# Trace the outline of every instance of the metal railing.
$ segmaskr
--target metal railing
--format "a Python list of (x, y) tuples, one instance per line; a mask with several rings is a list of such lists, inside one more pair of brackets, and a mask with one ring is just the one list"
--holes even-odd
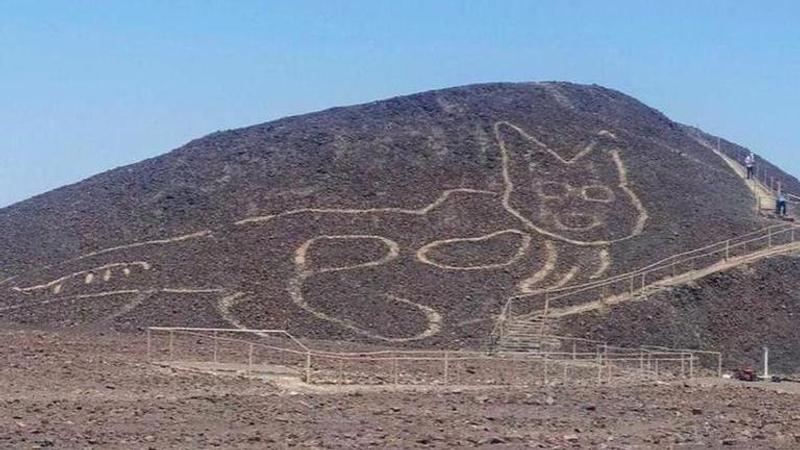
[(581, 306), (592, 303), (611, 304), (646, 294), (651, 290), (672, 286), (684, 281), (688, 281), (687, 276), (696, 275), (698, 271), (719, 269), (735, 261), (746, 261), (755, 256), (769, 255), (771, 251), (792, 250), (791, 244), (798, 243), (798, 225), (783, 223), (683, 253), (675, 255), (636, 270), (593, 282), (510, 297), (501, 309), (494, 333), (502, 334), (504, 323), (513, 319), (539, 318), (542, 323), (542, 332), (546, 329), (547, 321), (561, 310), (570, 308), (575, 311), (579, 311)]
[(150, 361), (192, 364), (211, 369), (229, 366), (250, 375), (273, 371), (298, 377), (307, 383), (322, 384), (448, 385), (529, 385), (555, 383), (593, 383), (626, 382), (665, 378), (692, 378), (702, 374), (698, 351), (645, 348), (636, 349), (616, 347), (590, 340), (552, 336), (572, 346), (566, 351), (557, 350), (534, 353), (505, 353), (501, 355), (465, 350), (383, 350), (364, 352), (331, 352), (311, 349), (284, 330), (252, 330), (168, 327), (152, 327), (147, 329), (147, 356)]

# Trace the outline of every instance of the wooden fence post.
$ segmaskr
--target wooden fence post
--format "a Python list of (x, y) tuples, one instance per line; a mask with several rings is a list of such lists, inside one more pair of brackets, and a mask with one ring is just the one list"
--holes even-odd
[(305, 373), (305, 379), (306, 383), (310, 384), (311, 382), (311, 354), (309, 350), (306, 354)]
[(598, 369), (598, 384), (602, 384), (602, 352), (601, 354), (600, 349), (599, 346), (596, 350), (596, 362)]
[(683, 353), (680, 354), (681, 366), (681, 378), (685, 378), (685, 354)]
[(173, 361), (174, 349), (174, 331), (170, 329), (169, 334), (169, 358), (171, 362)]
[(218, 332), (215, 330), (213, 333), (213, 361), (216, 365), (218, 362)]
[(549, 311), (549, 291), (545, 291), (544, 293), (545, 301), (545, 305), (544, 314), (542, 318), (540, 329), (540, 335), (544, 335), (546, 330), (546, 323), (548, 319)]
[(253, 360), (254, 343), (249, 343), (248, 348), (248, 369), (247, 371), (249, 376), (252, 372)]
[(639, 359), (640, 359), (639, 363), (640, 367), (640, 375), (643, 375), (644, 373), (644, 351), (640, 351)]
[(546, 351), (543, 355), (543, 385), (547, 385), (549, 380), (548, 379), (548, 360)]
[(449, 360), (448, 356), (448, 352), (444, 352), (444, 384), (447, 385), (448, 383)]

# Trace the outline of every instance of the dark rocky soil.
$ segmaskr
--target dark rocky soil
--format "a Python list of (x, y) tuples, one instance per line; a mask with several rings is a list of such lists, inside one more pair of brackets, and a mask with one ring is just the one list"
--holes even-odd
[(800, 271), (800, 256), (784, 256), (769, 259), (751, 265), (712, 275), (694, 283), (657, 294), (645, 301), (618, 306), (609, 311), (585, 315), (563, 322), (564, 331), (575, 335), (606, 339), (620, 345), (648, 344), (684, 348), (714, 348), (724, 353), (724, 366), (731, 368), (751, 365), (760, 369), (763, 346), (770, 348), (770, 365), (774, 372), (793, 373), (800, 372), (800, 282), (797, 275)]
[(671, 384), (566, 388), (558, 386), (525, 389), (472, 391), (308, 393), (304, 391), (283, 391), (263, 381), (171, 371), (144, 363), (143, 335), (49, 332), (14, 329), (1, 334), (5, 344), (0, 351), (0, 448), (351, 448), (597, 448), (618, 449), (641, 448), (796, 448), (800, 439), (800, 416), (794, 413), (798, 394), (757, 389), (735, 384)]

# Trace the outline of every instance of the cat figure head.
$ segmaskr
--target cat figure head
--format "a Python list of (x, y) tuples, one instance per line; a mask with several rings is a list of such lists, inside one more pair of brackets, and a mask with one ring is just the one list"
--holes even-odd
[(554, 148), (507, 121), (495, 124), (495, 134), (502, 154), (504, 189), (503, 204), (506, 209), (526, 224), (528, 228), (555, 239), (581, 246), (601, 246), (628, 239), (642, 233), (648, 217), (644, 206), (628, 184), (627, 171), (623, 162), (616, 137), (608, 131), (602, 131), (576, 139), (577, 143), (571, 145), (562, 143)]

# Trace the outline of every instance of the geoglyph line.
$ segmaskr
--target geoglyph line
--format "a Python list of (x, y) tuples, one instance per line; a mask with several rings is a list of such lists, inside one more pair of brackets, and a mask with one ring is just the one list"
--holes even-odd
[(165, 288), (160, 290), (160, 292), (168, 293), (183, 294), (196, 294), (225, 292), (225, 289), (217, 288)]
[(590, 279), (598, 279), (604, 275), (610, 267), (611, 261), (610, 253), (608, 249), (602, 249), (599, 253), (600, 265), (595, 273), (591, 275)]
[(205, 230), (199, 232), (163, 239), (153, 240), (129, 244), (98, 250), (67, 261), (70, 262), (95, 256), (110, 252), (144, 246), (169, 244), (209, 236), (213, 233), (209, 230)]
[(243, 292), (237, 292), (221, 298), (217, 304), (217, 308), (221, 318), (231, 324), (233, 327), (241, 329), (247, 329), (247, 327), (240, 322), (239, 322), (237, 318), (233, 316), (231, 310), (246, 294)]
[(431, 336), (435, 334), (440, 330), (441, 324), (441, 315), (432, 308), (409, 300), (386, 294), (381, 295), (390, 300), (410, 305), (415, 307), (425, 314), (427, 322), (426, 329), (422, 332), (410, 337), (400, 338), (386, 337), (369, 331), (348, 321), (327, 314), (317, 310), (307, 303), (305, 299), (302, 291), (304, 283), (309, 275), (307, 271), (299, 271), (296, 277), (292, 278), (289, 282), (288, 291), (292, 300), (296, 305), (319, 319), (331, 322), (362, 335), (375, 339), (391, 342), (408, 342), (423, 339)]
[(0, 282), (0, 286), (1, 286), (12, 281), (18, 277), (16, 275), (7, 278), (1, 281)]
[[(27, 287), (26, 288), (14, 287), (11, 289), (22, 292), (27, 292), (46, 289), (56, 286), (70, 279), (82, 276), (87, 276), (94, 273), (108, 270), (119, 267), (127, 268), (131, 266), (138, 266), (145, 270), (149, 270), (151, 266), (149, 263), (142, 261), (134, 261), (136, 262), (114, 263), (105, 265), (85, 270), (72, 273), (61, 277), (43, 284)], [(91, 278), (86, 278), (86, 283), (92, 283), (93, 277)]]
[(617, 150), (611, 151), (613, 161), (617, 167), (619, 175), (619, 186), (630, 198), (639, 215), (636, 225), (632, 233), (625, 237), (613, 240), (580, 241), (548, 231), (536, 225), (511, 205), (511, 196), (514, 191), (514, 183), (511, 178), (510, 167), (512, 163), (510, 153), (501, 134), (500, 127), (507, 126), (515, 130), (525, 138), (539, 146), (543, 146), (545, 150), (564, 164), (571, 165), (593, 150), (594, 146), (589, 146), (573, 158), (566, 160), (540, 142), (526, 133), (518, 127), (507, 122), (497, 122), (493, 127), (501, 150), (502, 166), (502, 173), (505, 187), (502, 197), (502, 205), (507, 211), (528, 227), (543, 235), (578, 246), (601, 246), (623, 241), (641, 234), (648, 219), (648, 215), (646, 210), (636, 194), (628, 187), (627, 170)]
[(143, 291), (136, 289), (138, 290), (122, 290), (102, 292), (100, 293), (76, 295), (72, 296), (63, 296), (35, 302), (27, 302), (20, 304), (0, 308), (0, 312), (10, 311), (20, 309), (45, 305), (52, 303), (78, 299), (100, 298), (110, 296), (124, 295), (141, 293)]
[(530, 288), (536, 285), (543, 281), (555, 268), (557, 264), (558, 255), (555, 243), (551, 241), (545, 241), (544, 244), (546, 256), (545, 263), (541, 269), (531, 276), (521, 281), (518, 285), (518, 290), (523, 293), (530, 293), (535, 292)]
[(624, 163), (618, 150), (612, 150), (611, 152), (612, 158), (617, 168), (619, 176), (619, 187), (628, 194), (632, 202), (638, 213), (637, 218), (637, 222), (630, 237), (639, 235), (643, 232), (650, 215), (639, 198), (629, 187), (628, 174), (627, 168)]
[(452, 194), (459, 193), (465, 193), (489, 195), (497, 195), (500, 193), (493, 191), (463, 188), (446, 190), (433, 202), (421, 208), (415, 209), (407, 209), (394, 207), (366, 209), (326, 208), (305, 208), (287, 211), (271, 215), (258, 216), (243, 219), (235, 222), (235, 225), (245, 225), (253, 223), (260, 223), (267, 222), (282, 217), (309, 213), (332, 214), (355, 214), (353, 215), (384, 213), (393, 213), (413, 215), (425, 215), (446, 201)]
[[(501, 230), (484, 235), (445, 239), (426, 243), (414, 253), (417, 261), (440, 269), (461, 271), (498, 269), (515, 264), (529, 251), (532, 241), (531, 231), (544, 237), (545, 262), (542, 268), (518, 284), (519, 290), (524, 293), (534, 292), (531, 287), (544, 281), (557, 267), (559, 254), (555, 244), (551, 239), (582, 247), (604, 247), (640, 234), (648, 218), (647, 212), (635, 193), (628, 187), (627, 172), (618, 150), (610, 151), (619, 175), (619, 188), (630, 197), (639, 216), (633, 231), (629, 236), (615, 240), (582, 241), (565, 237), (538, 226), (511, 205), (511, 196), (514, 190), (510, 167), (512, 159), (500, 132), (500, 126), (507, 126), (563, 164), (572, 165), (595, 149), (597, 141), (593, 141), (572, 158), (566, 159), (518, 127), (508, 122), (496, 122), (493, 129), (501, 153), (503, 192), (466, 188), (444, 190), (433, 202), (419, 208), (411, 209), (395, 207), (361, 209), (347, 208), (304, 208), (236, 220), (233, 225), (263, 224), (279, 218), (307, 214), (343, 214), (347, 215), (396, 214), (423, 216), (434, 210), (455, 194), (472, 194), (498, 196), (502, 207), (525, 226), (526, 232), (515, 229)], [(296, 305), (320, 319), (332, 322), (363, 335), (386, 341), (401, 342), (423, 339), (438, 333), (441, 327), (442, 317), (435, 309), (394, 295), (382, 294), (387, 300), (415, 307), (425, 315), (427, 323), (425, 330), (414, 336), (402, 338), (390, 338), (370, 332), (346, 320), (336, 318), (314, 309), (304, 299), (303, 286), (309, 277), (322, 273), (380, 266), (400, 257), (400, 247), (396, 242), (381, 236), (361, 234), (345, 235), (320, 235), (307, 240), (295, 250), (294, 259), (297, 274), (289, 280), (287, 288), (291, 299)], [(460, 242), (481, 242), (506, 233), (518, 234), (521, 239), (514, 255), (504, 262), (479, 265), (451, 265), (435, 261), (429, 253), (440, 246)], [(386, 248), (386, 252), (381, 258), (364, 263), (316, 269), (309, 268), (308, 251), (317, 242), (324, 240), (360, 240), (379, 240)], [(151, 245), (164, 245), (212, 236), (211, 229), (169, 238), (139, 242), (107, 248), (86, 254), (65, 262), (76, 261), (111, 252)], [(224, 320), (239, 328), (244, 328), (230, 310), (247, 294), (238, 292), (225, 297), (218, 302), (218, 309)], [(42, 285), (28, 287), (23, 290), (47, 289), (75, 276), (92, 274), (92, 282), (94, 271), (106, 270), (125, 263), (116, 264), (74, 273)], [(165, 288), (151, 291), (182, 294), (219, 293), (226, 289), (186, 288)], [(603, 248), (599, 253), (600, 266), (592, 277), (597, 277), (606, 272), (611, 264), (611, 258), (607, 249)], [(77, 298), (138, 293), (143, 291), (128, 290), (69, 297)], [(578, 267), (572, 267), (568, 273), (557, 282), (558, 287), (567, 283), (578, 275)], [(105, 272), (103, 279), (108, 281), (111, 272)], [(11, 278), (0, 283), (10, 282)]]
[[(509, 266), (517, 262), (520, 258), (524, 256), (530, 247), (532, 239), (529, 234), (515, 229), (499, 231), (482, 236), (466, 238), (454, 238), (430, 242), (419, 249), (416, 253), (417, 260), (423, 263), (445, 270), (465, 271), (472, 270), (490, 270)], [(510, 233), (520, 235), (521, 240), (515, 253), (511, 258), (504, 262), (499, 263), (471, 266), (454, 266), (435, 262), (428, 257), (427, 253), (439, 246), (459, 242), (482, 242), (497, 236)]]
[(580, 268), (576, 266), (573, 266), (562, 279), (557, 282), (553, 287), (557, 289), (566, 285), (580, 272)]
[(295, 252), (294, 260), (296, 265), (304, 271), (309, 271), (306, 269), (307, 263), (307, 253), (310, 247), (316, 242), (322, 240), (376, 240), (384, 244), (387, 249), (387, 253), (381, 258), (374, 261), (346, 266), (333, 267), (314, 270), (309, 270), (310, 274), (338, 271), (377, 266), (384, 264), (398, 257), (400, 252), (399, 245), (395, 242), (382, 236), (372, 235), (321, 235), (308, 240), (301, 245)]

